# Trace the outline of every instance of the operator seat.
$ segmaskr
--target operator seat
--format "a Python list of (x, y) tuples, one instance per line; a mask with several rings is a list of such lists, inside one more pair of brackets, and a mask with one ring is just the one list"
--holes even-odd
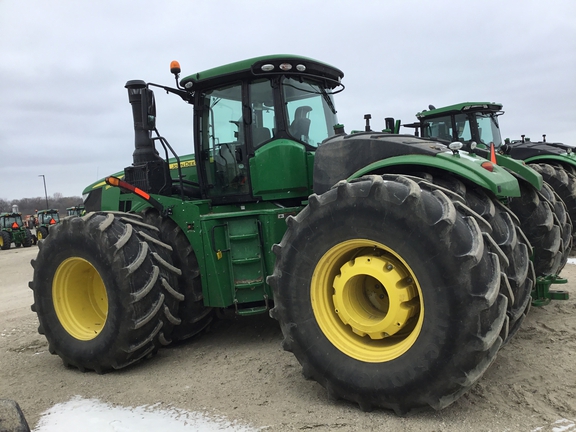
[(295, 111), (294, 119), (291, 124), (289, 128), (290, 134), (297, 139), (302, 141), (308, 144), (309, 136), (309, 132), (311, 121), (308, 117), (309, 112), (313, 109), (309, 106), (300, 106)]
[(257, 127), (253, 129), (253, 144), (254, 148), (258, 147), (271, 138), (271, 133), (269, 129), (265, 127)]
[(442, 140), (448, 141), (452, 141), (452, 137), (449, 133), (448, 128), (445, 124), (440, 123), (439, 125), (438, 123), (438, 138)]

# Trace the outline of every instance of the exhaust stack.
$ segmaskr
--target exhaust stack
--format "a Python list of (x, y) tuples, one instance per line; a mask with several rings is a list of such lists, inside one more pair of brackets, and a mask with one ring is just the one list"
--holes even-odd
[(148, 89), (145, 82), (141, 80), (132, 80), (127, 82), (125, 86), (128, 90), (129, 101), (132, 106), (135, 136), (135, 150), (133, 154), (133, 164), (137, 165), (155, 160), (159, 157), (152, 140), (150, 131), (154, 129), (155, 117), (155, 109), (154, 96), (152, 91)]
[(125, 87), (128, 91), (129, 101), (132, 106), (135, 138), (135, 149), (133, 153), (133, 165), (125, 168), (125, 178), (126, 182), (148, 193), (170, 195), (172, 184), (167, 161), (161, 158), (154, 145), (154, 140), (151, 135), (151, 131), (155, 130), (155, 124), (156, 112), (154, 94), (152, 90), (148, 89), (145, 81), (139, 80), (131, 80), (126, 83)]

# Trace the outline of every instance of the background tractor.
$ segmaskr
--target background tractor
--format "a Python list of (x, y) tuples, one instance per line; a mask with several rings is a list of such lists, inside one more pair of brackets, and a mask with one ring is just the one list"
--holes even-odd
[[(522, 195), (516, 178), (503, 168), (484, 159), (429, 139), (369, 130), (348, 135), (337, 121), (334, 95), (343, 89), (341, 70), (313, 59), (290, 55), (272, 55), (240, 61), (180, 78), (180, 66), (174, 62), (175, 88), (134, 80), (126, 83), (134, 119), (135, 147), (132, 166), (85, 189), (86, 216), (65, 218), (40, 245), (32, 282), (35, 310), (52, 354), (58, 354), (66, 365), (99, 372), (118, 369), (154, 354), (161, 346), (199, 334), (217, 316), (228, 313), (244, 316), (267, 312), (281, 324), (284, 349), (293, 353), (302, 366), (304, 375), (322, 384), (331, 396), (356, 402), (364, 410), (382, 406), (402, 413), (425, 405), (441, 410), (467, 391), (486, 371), (502, 345), (516, 332), (530, 306), (530, 294), (535, 282), (530, 247), (513, 213), (499, 200)], [(152, 87), (159, 87), (194, 107), (194, 155), (179, 157), (155, 127), (156, 111)], [(444, 185), (447, 181), (461, 185), (485, 211), (474, 211), (463, 197)]]
[[(503, 143), (497, 117), (502, 114), (502, 105), (488, 102), (467, 102), (439, 108), (432, 106), (416, 115), (420, 122), (405, 126), (417, 128), (423, 137), (434, 138), (446, 143), (459, 142), (466, 149), (494, 161), (516, 175), (519, 180), (522, 193), (521, 197), (509, 197), (502, 201), (516, 214), (524, 232), (534, 248), (534, 265), (538, 282), (532, 295), (534, 304), (538, 305), (545, 304), (551, 299), (566, 299), (568, 294), (563, 291), (549, 291), (550, 283), (566, 283), (558, 277), (567, 261), (572, 245), (573, 226), (569, 212), (563, 200), (550, 184), (535, 181), (534, 173), (543, 172), (542, 167), (516, 160), (510, 150), (510, 146)], [(553, 146), (547, 157), (556, 150)], [(572, 158), (566, 155), (568, 161)]]
[(85, 213), (85, 208), (82, 204), (81, 206), (75, 206), (66, 208), (67, 216), (83, 216)]
[(38, 211), (35, 216), (36, 226), (36, 234), (37, 240), (41, 240), (47, 237), (50, 231), (50, 228), (54, 226), (60, 222), (59, 213), (58, 209), (46, 209)]
[(0, 249), (5, 250), (10, 249), (12, 243), (14, 243), (17, 248), (22, 246), (26, 247), (30, 247), (33, 243), (31, 231), (24, 226), (21, 213), (17, 212), (10, 213), (0, 213)]
[[(543, 135), (543, 140), (539, 142), (533, 142), (523, 136), (520, 140), (512, 140), (506, 139), (500, 150), (503, 154), (509, 155), (513, 158), (523, 160), (542, 175), (545, 181), (550, 184), (566, 205), (569, 214), (573, 221), (576, 220), (576, 158), (573, 147), (560, 143), (554, 143), (546, 142), (546, 135)], [(576, 226), (573, 226), (573, 235), (576, 239)]]
[[(502, 140), (498, 118), (503, 113), (501, 104), (490, 102), (466, 102), (440, 108), (425, 110), (417, 114), (420, 122), (409, 126), (422, 127), (422, 136), (434, 137), (444, 140), (461, 141), (467, 147), (473, 142), (477, 144), (475, 151), (485, 157), (489, 157), (489, 147), (491, 142), (495, 144), (497, 162), (521, 175), (518, 166), (513, 160), (521, 160), (530, 167), (541, 174), (544, 180), (556, 193), (564, 203), (571, 220), (576, 220), (576, 157), (572, 147), (559, 143), (547, 143), (544, 134), (542, 142), (532, 142), (523, 136), (521, 140)], [(551, 201), (554, 207), (554, 201), (546, 191), (542, 191), (547, 199)], [(572, 234), (576, 234), (576, 225), (572, 224)]]

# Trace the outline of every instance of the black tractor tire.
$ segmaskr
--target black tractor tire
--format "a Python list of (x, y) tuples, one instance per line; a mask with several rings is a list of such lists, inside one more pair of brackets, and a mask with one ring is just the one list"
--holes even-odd
[(48, 228), (44, 227), (38, 227), (36, 231), (37, 231), (37, 240), (42, 240), (46, 238), (48, 236), (49, 232)]
[(180, 270), (172, 265), (168, 246), (160, 241), (155, 227), (145, 224), (140, 216), (123, 213), (96, 212), (82, 217), (66, 218), (52, 229), (49, 237), (39, 243), (38, 257), (31, 261), (34, 271), (34, 279), (28, 284), (34, 293), (33, 311), (37, 313), (40, 325), (38, 331), (48, 339), (50, 353), (59, 355), (66, 366), (74, 366), (82, 371), (91, 370), (101, 373), (113, 369), (119, 369), (155, 354), (160, 346), (169, 343), (171, 330), (178, 320), (175, 316), (178, 307), (177, 280)]
[(553, 210), (555, 223), (559, 225), (561, 230), (562, 244), (562, 257), (560, 261), (559, 270), (554, 274), (556, 275), (561, 273), (561, 271), (565, 266), (569, 257), (573, 241), (573, 222), (568, 212), (567, 207), (561, 198), (554, 190), (551, 185), (544, 181), (544, 186), (540, 192)]
[(11, 245), (11, 237), (9, 233), (5, 231), (0, 231), (0, 249), (2, 250), (6, 250), (10, 249)]
[(25, 232), (25, 236), (23, 242), (23, 246), (26, 247), (31, 247), (33, 243), (33, 237), (31, 231), (28, 229), (26, 229)]
[(564, 204), (556, 199), (556, 195), (550, 186), (544, 181), (540, 191), (526, 181), (519, 179), (519, 183), (521, 191), (521, 197), (508, 198), (508, 206), (518, 218), (522, 229), (534, 249), (533, 260), (536, 277), (544, 277), (550, 275), (558, 275), (566, 264), (571, 245), (572, 224), (567, 214)]
[(574, 247), (576, 240), (576, 181), (575, 168), (571, 166), (565, 166), (546, 163), (534, 163), (529, 165), (540, 173), (545, 181), (552, 187), (559, 197), (564, 203), (570, 219), (572, 223), (572, 236), (573, 238), (571, 246)]
[(314, 379), (328, 390), (329, 396), (357, 402), (363, 411), (378, 407), (393, 409), (398, 415), (422, 407), (444, 408), (459, 398), (480, 378), (495, 358), (503, 341), (501, 335), (506, 324), (507, 298), (499, 292), (501, 279), (498, 255), (491, 251), (495, 243), (479, 226), (480, 220), (464, 205), (456, 205), (441, 191), (429, 190), (402, 175), (366, 176), (350, 183), (343, 181), (322, 195), (310, 195), (308, 206), (295, 217), (287, 218), (287, 230), (280, 244), (272, 247), (277, 258), (274, 271), (267, 281), (273, 287), (275, 304), (270, 315), (279, 321), (284, 336), (283, 347), (294, 354), (302, 366), (305, 377)]
[(13, 243), (15, 244), (15, 248), (20, 248), (22, 245), (22, 243), (18, 242)]
[(141, 213), (146, 222), (159, 228), (161, 240), (172, 247), (172, 258), (174, 265), (183, 271), (178, 278), (178, 282), (182, 296), (179, 309), (180, 325), (174, 328), (172, 335), (173, 341), (184, 340), (192, 337), (207, 329), (214, 317), (213, 308), (204, 306), (199, 264), (193, 248), (182, 229), (169, 217), (161, 217), (158, 211), (152, 208), (148, 208)]
[[(490, 192), (474, 184), (466, 184), (454, 177), (440, 172), (433, 176), (429, 173), (419, 173), (418, 176), (442, 188), (446, 194), (453, 193), (460, 197), (467, 206), (480, 216), (486, 222), (479, 225), (482, 231), (488, 233), (498, 246), (502, 276), (501, 291), (508, 299), (508, 333), (504, 340), (505, 345), (514, 336), (519, 329), (530, 308), (531, 300), (531, 293), (535, 285), (536, 277), (533, 264), (530, 258), (533, 253), (531, 245), (521, 228), (518, 220), (511, 210), (506, 207)], [(455, 202), (458, 198), (452, 198)]]
[(30, 428), (20, 407), (14, 400), (6, 399), (0, 399), (0, 432), (30, 432)]

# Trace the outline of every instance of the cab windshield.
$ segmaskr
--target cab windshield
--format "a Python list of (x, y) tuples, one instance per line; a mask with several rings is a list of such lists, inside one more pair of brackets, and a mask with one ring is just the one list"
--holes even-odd
[(476, 118), (480, 143), (484, 144), (488, 146), (492, 141), (497, 149), (499, 147), (502, 145), (502, 141), (498, 123), (497, 118), (494, 114), (489, 114), (477, 113)]
[(21, 216), (17, 215), (7, 215), (4, 217), (0, 218), (1, 222), (1, 227), (4, 228), (12, 228), (13, 223), (15, 222), (20, 226), (22, 226), (22, 220)]
[(283, 97), (288, 118), (288, 133), (296, 140), (315, 148), (324, 140), (334, 135), (334, 126), (338, 123), (333, 101), (332, 94), (326, 91), (322, 85), (315, 81), (304, 79), (285, 78), (282, 83)]
[(55, 221), (55, 222), (59, 222), (59, 217), (58, 213), (42, 213), (38, 215), (39, 223), (44, 224), (49, 224), (52, 219), (56, 220)]

